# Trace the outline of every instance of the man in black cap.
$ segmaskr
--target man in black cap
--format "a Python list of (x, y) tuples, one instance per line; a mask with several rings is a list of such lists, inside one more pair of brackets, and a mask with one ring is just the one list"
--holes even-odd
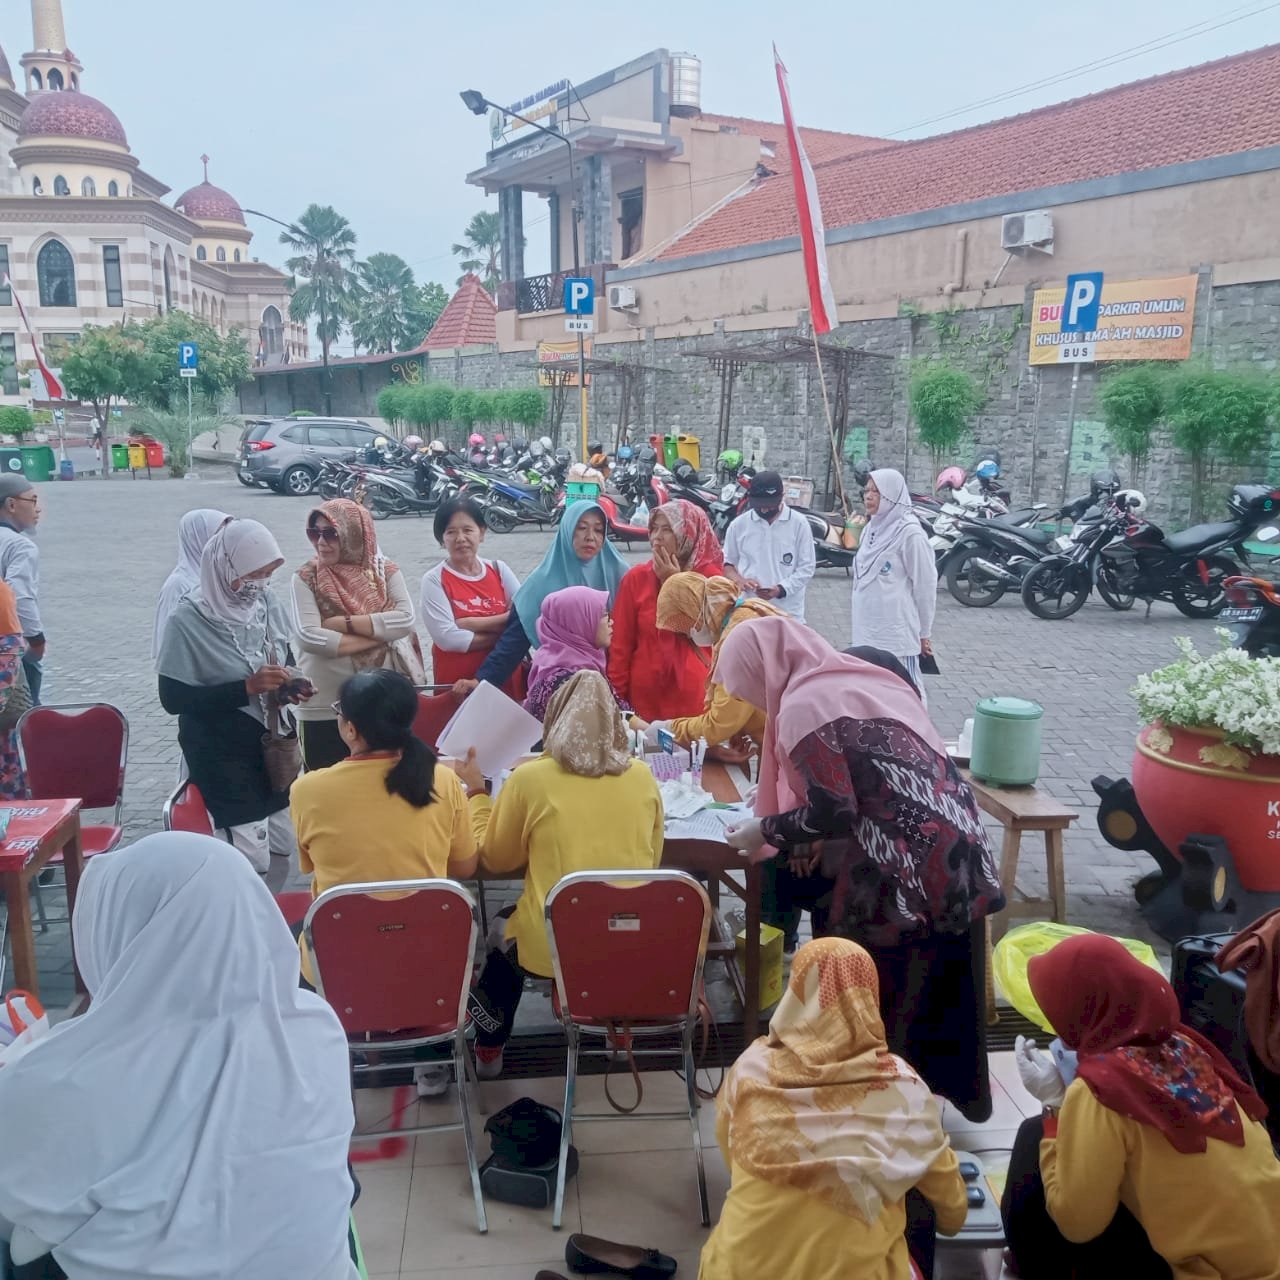
[(805, 621), (805, 590), (817, 567), (812, 535), (806, 520), (784, 504), (782, 479), (777, 472), (764, 471), (751, 477), (748, 493), (749, 510), (735, 519), (729, 527), (724, 546), (725, 573), (745, 592), (770, 601), (800, 621)]
[(28, 649), (22, 659), (33, 702), (38, 704), (45, 650), (45, 641), (38, 603), (39, 579), (39, 550), (32, 536), (40, 517), (40, 504), (33, 485), (23, 475), (0, 475), (0, 576), (14, 592), (18, 617)]

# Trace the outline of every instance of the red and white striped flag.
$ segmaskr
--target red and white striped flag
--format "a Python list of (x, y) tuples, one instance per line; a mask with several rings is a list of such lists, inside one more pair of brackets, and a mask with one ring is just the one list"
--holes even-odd
[(52, 400), (67, 399), (66, 390), (57, 376), (45, 363), (24, 306), (7, 273), (3, 279), (4, 286), (9, 289), (24, 326), (30, 338), (35, 358), (46, 387), (46, 398)]
[(784, 122), (792, 158), (792, 173), (814, 334), (828, 333), (838, 324), (837, 307), (828, 272), (823, 222), (815, 178), (792, 114), (787, 71), (774, 45), (773, 51)]

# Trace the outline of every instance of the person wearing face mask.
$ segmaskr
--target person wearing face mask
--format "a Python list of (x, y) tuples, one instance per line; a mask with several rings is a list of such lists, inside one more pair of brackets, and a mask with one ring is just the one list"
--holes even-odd
[(41, 515), (40, 502), (32, 484), (24, 476), (0, 475), (0, 578), (9, 585), (15, 596), (18, 616), (26, 646), (22, 661), (33, 704), (39, 705), (46, 642), (39, 609), (39, 550), (33, 538)]
[(289, 670), (288, 619), (268, 590), (268, 579), (285, 561), (273, 535), (258, 521), (234, 518), (215, 533), (201, 554), (200, 585), (181, 600), (166, 623), (156, 664), (161, 705), (179, 721), (179, 741), (193, 782), (199, 789), (218, 833), (241, 851), (260, 874), (269, 870), (271, 851), (290, 856), (295, 846), (288, 810), (288, 791), (275, 791), (266, 768), (262, 742), (269, 722), (269, 699), (293, 704), (310, 696), (310, 685)]
[(771, 471), (758, 473), (751, 478), (748, 493), (748, 509), (730, 524), (724, 547), (725, 574), (745, 594), (769, 601), (800, 622), (805, 621), (805, 591), (817, 565), (812, 536), (806, 521), (784, 504), (781, 475)]

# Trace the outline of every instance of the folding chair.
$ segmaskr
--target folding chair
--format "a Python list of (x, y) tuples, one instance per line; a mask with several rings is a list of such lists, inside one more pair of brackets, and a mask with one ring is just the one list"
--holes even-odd
[[(32, 707), (19, 719), (16, 736), (20, 761), (26, 778), (28, 794), (32, 800), (79, 798), (83, 809), (113, 809), (112, 823), (104, 825), (84, 824), (81, 829), (84, 859), (115, 849), (122, 837), (123, 796), (129, 737), (128, 721), (120, 710), (107, 702)], [(34, 880), (37, 909), (43, 929), (49, 921), (44, 909), (38, 880)], [(50, 859), (50, 865), (60, 865), (63, 857), (59, 852)]]
[[(331, 1004), (347, 1035), (352, 1056), (353, 1095), (356, 1074), (385, 1069), (388, 1064), (355, 1062), (355, 1056), (452, 1043), (460, 1122), (396, 1129), (398, 1138), (462, 1128), (480, 1233), (488, 1230), (470, 1118), (469, 1074), (471, 1064), (465, 1041), (466, 1009), (478, 933), (474, 901), (460, 884), (443, 878), (343, 884), (325, 892), (310, 905), (303, 924), (317, 992)], [(353, 1134), (353, 1141), (377, 1140), (385, 1131)]]
[(162, 815), (162, 823), (164, 831), (176, 831), (215, 836), (215, 828), (200, 791), (193, 782), (187, 781), (178, 786), (165, 803)]
[[(561, 1226), (568, 1154), (574, 1120), (620, 1119), (616, 1113), (573, 1114), (579, 1053), (610, 1053), (604, 1039), (615, 1029), (624, 1028), (634, 1041), (679, 1033), (697, 1173), (702, 1226), (711, 1225), (699, 1123), (693, 1047), (712, 910), (705, 888), (689, 874), (675, 870), (615, 871), (576, 872), (561, 879), (546, 898), (545, 917), (553, 965), (555, 1003), (568, 1040), (562, 1133), (553, 1227)], [(635, 1119), (686, 1119), (686, 1113), (644, 1113)], [(630, 1049), (637, 1056), (660, 1056), (670, 1049)], [(601, 1047), (583, 1050), (583, 1037), (598, 1038)]]

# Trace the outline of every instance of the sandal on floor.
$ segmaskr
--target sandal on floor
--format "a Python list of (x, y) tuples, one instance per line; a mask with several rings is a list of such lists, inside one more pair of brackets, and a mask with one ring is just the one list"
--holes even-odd
[(571, 1270), (583, 1274), (613, 1274), (631, 1277), (635, 1280), (664, 1280), (675, 1275), (677, 1268), (676, 1260), (655, 1250), (617, 1243), (586, 1235), (576, 1234), (570, 1237), (566, 1245), (566, 1260)]

